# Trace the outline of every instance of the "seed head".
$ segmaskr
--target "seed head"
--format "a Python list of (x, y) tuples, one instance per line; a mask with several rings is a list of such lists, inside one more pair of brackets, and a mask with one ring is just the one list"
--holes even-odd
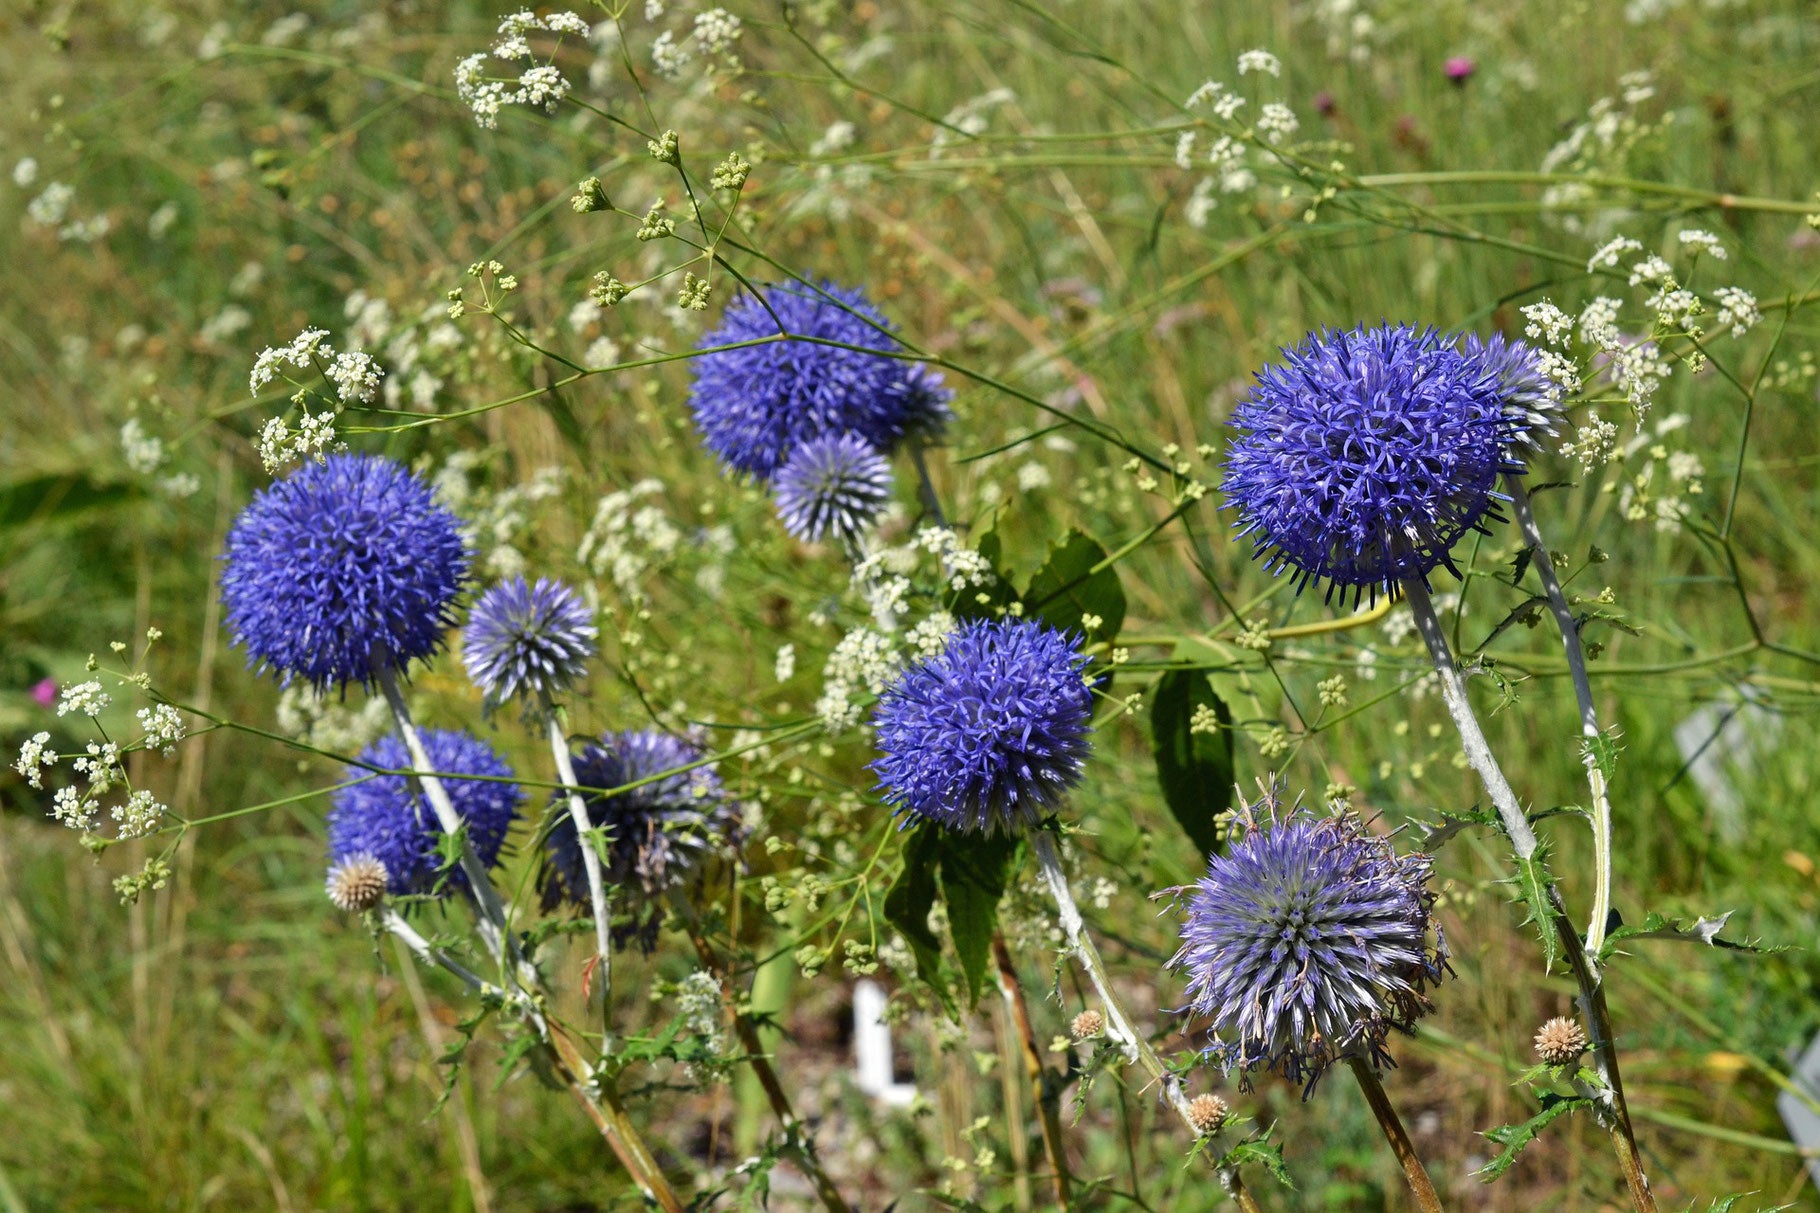
[(1588, 1047), (1587, 1036), (1578, 1021), (1567, 1017), (1555, 1017), (1544, 1023), (1535, 1035), (1534, 1044), (1540, 1061), (1552, 1066), (1572, 1065)]
[(1191, 1100), (1188, 1107), (1188, 1117), (1197, 1131), (1204, 1135), (1210, 1135), (1218, 1131), (1226, 1121), (1229, 1111), (1227, 1103), (1217, 1095), (1205, 1092)]
[(1105, 1027), (1103, 1015), (1098, 1010), (1088, 1009), (1076, 1014), (1071, 1024), (1071, 1034), (1075, 1040), (1080, 1041), (1096, 1037), (1101, 1034)]
[(382, 901), (387, 891), (388, 877), (385, 865), (370, 853), (354, 854), (330, 867), (326, 881), (326, 892), (332, 903), (345, 912), (354, 913), (372, 909)]

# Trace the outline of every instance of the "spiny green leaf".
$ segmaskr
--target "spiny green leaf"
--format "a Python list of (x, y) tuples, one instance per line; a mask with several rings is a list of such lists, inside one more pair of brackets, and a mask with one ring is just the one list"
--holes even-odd
[(1560, 942), (1555, 931), (1550, 893), (1552, 878), (1547, 870), (1545, 848), (1539, 848), (1528, 859), (1517, 859), (1517, 873), (1513, 879), (1518, 888), (1519, 897), (1528, 908), (1524, 924), (1535, 924), (1538, 928), (1545, 959), (1545, 971), (1551, 971), (1560, 954)]
[[(1217, 817), (1231, 807), (1234, 790), (1234, 761), (1230, 711), (1214, 690), (1210, 677), (1202, 670), (1179, 669), (1165, 672), (1154, 688), (1151, 715), (1154, 754), (1160, 786), (1166, 805), (1205, 860), (1219, 848)], [(1212, 732), (1194, 732), (1195, 712), (1202, 707), (1212, 714), (1220, 726)]]
[(1281, 1145), (1260, 1140), (1240, 1142), (1225, 1154), (1221, 1165), (1237, 1168), (1247, 1165), (1261, 1166), (1282, 1185), (1293, 1190), (1295, 1186), (1289, 1176)]
[(1496, 813), (1489, 810), (1481, 810), (1476, 807), (1461, 814), (1441, 813), (1439, 823), (1418, 823), (1423, 832), (1420, 849), (1427, 852), (1434, 851), (1462, 831), (1477, 826), (1496, 827), (1499, 823)]
[(1590, 1108), (1593, 1102), (1586, 1097), (1544, 1093), (1541, 1097), (1542, 1109), (1538, 1114), (1522, 1124), (1501, 1126), (1487, 1131), (1482, 1135), (1503, 1148), (1499, 1155), (1477, 1173), (1486, 1183), (1497, 1179), (1513, 1165), (1517, 1157), (1550, 1122), (1578, 1108)]
[(1583, 752), (1586, 760), (1591, 762), (1609, 782), (1614, 776), (1618, 754), (1621, 748), (1612, 733), (1601, 733), (1595, 737), (1586, 738), (1583, 742)]
[[(1115, 569), (1111, 565), (1092, 571), (1108, 558), (1100, 543), (1076, 529), (1053, 548), (1045, 565), (1033, 576), (1024, 598), (1031, 613), (1059, 630), (1083, 632), (1090, 641), (1110, 641), (1118, 634), (1126, 612), (1126, 600)], [(1082, 626), (1087, 616), (1097, 617), (1099, 623), (1091, 629)]]
[(1697, 943), (1713, 947), (1752, 953), (1768, 954), (1789, 950), (1784, 946), (1762, 946), (1746, 941), (1741, 942), (1717, 938), (1734, 911), (1727, 911), (1713, 918), (1700, 917), (1691, 925), (1677, 919), (1671, 919), (1654, 912), (1647, 913), (1642, 925), (1621, 925), (1609, 933), (1598, 957), (1602, 962), (1610, 957), (1624, 940), (1659, 939)]

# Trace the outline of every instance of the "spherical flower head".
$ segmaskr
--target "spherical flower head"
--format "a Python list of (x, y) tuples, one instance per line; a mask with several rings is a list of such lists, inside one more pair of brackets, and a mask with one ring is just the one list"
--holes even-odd
[(330, 900), (337, 908), (350, 913), (363, 912), (377, 907), (386, 894), (389, 878), (384, 864), (370, 854), (354, 854), (330, 867), (325, 882), (325, 891)]
[(1538, 1058), (1545, 1064), (1555, 1066), (1573, 1065), (1588, 1047), (1587, 1035), (1577, 1020), (1564, 1017), (1555, 1017), (1544, 1023), (1534, 1036), (1534, 1044)]
[[(703, 751), (690, 741), (655, 729), (608, 733), (573, 756), (577, 785), (590, 789), (583, 802), (591, 829), (605, 829), (608, 839), (603, 878), (615, 888), (615, 907), (630, 913), (632, 926), (617, 935), (638, 937), (647, 947), (653, 942), (668, 890), (682, 885), (717, 850), (736, 846), (743, 835), (743, 809), (710, 766), (680, 769), (702, 761)], [(566, 902), (586, 910), (591, 902), (577, 831), (568, 808), (568, 794), (559, 790), (550, 798), (553, 823), (546, 839), (540, 889), (546, 911)]]
[(1265, 368), (1230, 420), (1239, 435), (1229, 446), (1221, 486), (1242, 535), (1253, 535), (1258, 555), (1273, 570), (1294, 569), (1299, 589), (1318, 579), (1357, 598), (1452, 565), (1449, 549), (1469, 530), (1482, 530), (1503, 496), (1497, 488), (1500, 475), (1524, 471), (1515, 451), (1536, 429), (1535, 409), (1516, 396), (1529, 390), (1528, 378), (1512, 378), (1519, 359), (1515, 346), (1478, 345), (1462, 354), (1459, 339), (1415, 327), (1382, 327), (1311, 334), (1278, 365)]
[[(901, 348), (888, 323), (860, 292), (828, 284), (815, 288), (794, 283), (768, 287), (762, 299), (744, 295), (728, 308), (722, 326), (706, 335), (699, 348), (716, 350), (694, 358), (690, 408), (707, 447), (729, 467), (768, 481), (798, 446), (822, 435), (853, 433), (879, 451), (889, 452), (915, 422), (928, 420), (947, 407), (924, 378), (911, 378), (908, 365), (888, 354)], [(776, 337), (781, 330), (818, 340), (775, 341), (733, 350), (716, 347)]]
[(1546, 373), (1536, 351), (1520, 340), (1511, 340), (1495, 332), (1490, 338), (1481, 339), (1477, 334), (1467, 334), (1463, 344), (1463, 354), (1479, 378), (1479, 390), (1501, 398), (1509, 420), (1520, 429), (1513, 437), (1513, 442), (1534, 445), (1539, 434), (1553, 434), (1564, 417), (1561, 389)]
[(890, 499), (892, 479), (889, 463), (861, 437), (851, 433), (820, 436), (797, 447), (777, 473), (772, 484), (779, 516), (789, 534), (812, 543), (831, 536), (850, 546), (868, 529)]
[(489, 588), (473, 606), (463, 638), (462, 657), (470, 677), (492, 705), (524, 696), (539, 698), (563, 691), (584, 675), (587, 661), (595, 654), (598, 633), (591, 610), (570, 585), (542, 577), (531, 585), (521, 576)]
[[(361, 857), (377, 861), (387, 874), (386, 890), (393, 895), (440, 893), (468, 887), (465, 874), (456, 867), (438, 890), (443, 832), (435, 813), (412, 778), (402, 774), (370, 775), (364, 767), (349, 767), (349, 777), (361, 780), (337, 791), (327, 822), (331, 870)], [(511, 767), (485, 742), (463, 731), (425, 730), (422, 739), (430, 761), (466, 829), (467, 838), (481, 864), (490, 868), (497, 861), (508, 829), (522, 798)], [(413, 765), (402, 741), (390, 736), (377, 740), (360, 755), (361, 764), (391, 770), (408, 770)]]
[(1448, 79), (1456, 85), (1462, 85), (1476, 72), (1476, 62), (1469, 56), (1455, 56), (1447, 59), (1444, 65), (1444, 72)]
[(227, 538), (221, 583), (226, 622), (252, 663), (277, 671), (286, 685), (299, 675), (319, 689), (352, 683), (371, 686), (384, 668), (403, 670), (410, 662), (436, 653), (452, 620), (451, 605), (467, 576), (469, 557), (456, 516), (434, 501), (429, 487), (393, 460), (364, 454), (337, 454), (302, 468), (258, 493), (236, 520)]
[(1312, 1087), (1326, 1067), (1342, 1057), (1361, 1057), (1378, 1066), (1393, 1064), (1385, 1045), (1390, 1028), (1408, 1031), (1431, 1006), (1425, 992), (1447, 972), (1445, 943), (1432, 917), (1428, 856), (1397, 854), (1388, 839), (1373, 835), (1350, 813), (1320, 819), (1297, 808), (1282, 816), (1274, 790), (1258, 804), (1246, 807), (1226, 853), (1212, 858), (1207, 876), (1187, 890), (1181, 946), (1169, 963), (1188, 979), (1189, 1009), (1210, 1019), (1211, 1056), (1248, 1088), (1250, 1072), (1261, 1067)]
[(938, 439), (954, 417), (951, 404), (956, 392), (948, 387), (940, 371), (926, 363), (910, 363), (903, 371), (908, 391), (905, 411), (905, 436), (930, 441)]
[(1092, 700), (1077, 639), (1034, 620), (970, 620), (952, 634), (942, 652), (913, 665), (883, 693), (874, 711), (877, 744), (883, 756), (872, 763), (887, 805), (963, 832), (1018, 833), (1042, 821), (1080, 779), (1088, 752)]

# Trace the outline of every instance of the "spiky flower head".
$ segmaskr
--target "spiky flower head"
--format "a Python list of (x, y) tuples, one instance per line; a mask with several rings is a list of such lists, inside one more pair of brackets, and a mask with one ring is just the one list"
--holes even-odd
[(333, 904), (345, 912), (363, 912), (378, 906), (387, 892), (388, 874), (383, 863), (371, 854), (358, 853), (330, 866), (325, 882), (325, 891)]
[(584, 675), (587, 660), (596, 652), (597, 631), (590, 608), (568, 584), (542, 577), (532, 585), (521, 576), (489, 588), (474, 605), (463, 637), (462, 656), (471, 679), (492, 704), (504, 703), (522, 695), (536, 697), (559, 693)]
[(1460, 337), (1404, 326), (1312, 333), (1277, 365), (1265, 368), (1230, 420), (1239, 435), (1229, 447), (1221, 487), (1241, 535), (1253, 535), (1257, 554), (1274, 571), (1295, 570), (1298, 590), (1316, 580), (1357, 598), (1451, 565), (1450, 549), (1466, 533), (1497, 517), (1499, 477), (1525, 471), (1518, 451), (1544, 423), (1544, 384), (1533, 355), (1519, 343), (1471, 341), (1462, 352)]
[(873, 716), (880, 757), (872, 763), (887, 805), (962, 832), (1018, 833), (1041, 822), (1080, 779), (1089, 749), (1091, 693), (1082, 672), (1087, 662), (1074, 638), (1035, 620), (970, 620), (952, 633), (943, 651), (908, 668), (881, 696)]
[(468, 575), (469, 557), (456, 516), (433, 500), (430, 488), (396, 461), (371, 455), (342, 453), (304, 467), (258, 493), (237, 519), (227, 537), (221, 583), (227, 625), (253, 664), (275, 670), (286, 684), (299, 675), (319, 689), (353, 683), (371, 686), (383, 669), (403, 670), (410, 662), (436, 653), (453, 621), (450, 607)]
[[(694, 358), (690, 407), (705, 444), (725, 465), (768, 481), (798, 446), (825, 434), (855, 434), (881, 453), (890, 451), (913, 424), (937, 424), (946, 414), (946, 402), (925, 375), (912, 376), (910, 365), (888, 355), (901, 348), (889, 323), (861, 292), (827, 284), (818, 287), (789, 283), (766, 288), (762, 298), (744, 294), (728, 308), (722, 326), (706, 335), (699, 348), (715, 351)], [(736, 349), (715, 348), (776, 337), (782, 331), (816, 340), (771, 341)]]
[(1188, 1105), (1188, 1116), (1195, 1129), (1203, 1135), (1210, 1135), (1216, 1132), (1224, 1125), (1229, 1113), (1228, 1105), (1220, 1096), (1209, 1093), (1204, 1093), (1193, 1098)]
[[(388, 735), (371, 744), (359, 757), (363, 766), (350, 766), (348, 777), (361, 780), (337, 791), (327, 822), (330, 861), (335, 867), (365, 856), (383, 865), (390, 894), (428, 894), (468, 887), (464, 872), (455, 867), (438, 890), (444, 835), (435, 813), (412, 778), (401, 773), (366, 776), (370, 767), (399, 771), (412, 769), (411, 759), (401, 740)], [(522, 797), (512, 769), (487, 743), (465, 732), (426, 729), (421, 736), (428, 756), (466, 830), (466, 837), (483, 867), (494, 865)]]
[(1098, 1036), (1104, 1031), (1105, 1023), (1102, 1013), (1097, 1010), (1089, 1008), (1078, 1013), (1071, 1022), (1070, 1031), (1073, 1038), (1078, 1041), (1085, 1040)]
[(1372, 834), (1349, 812), (1318, 818), (1297, 806), (1283, 814), (1275, 788), (1267, 788), (1261, 801), (1243, 808), (1226, 853), (1212, 857), (1207, 876), (1187, 890), (1181, 945), (1169, 964), (1188, 978), (1189, 1010), (1210, 1019), (1210, 1056), (1248, 1088), (1250, 1072), (1261, 1067), (1306, 1084), (1305, 1096), (1326, 1067), (1342, 1057), (1360, 1057), (1377, 1066), (1393, 1064), (1385, 1045), (1391, 1028), (1408, 1031), (1432, 1007), (1425, 992), (1448, 972), (1445, 943), (1433, 916), (1427, 855), (1397, 855), (1389, 840)]
[[(616, 888), (615, 906), (630, 912), (632, 926), (619, 936), (635, 935), (648, 946), (654, 939), (667, 891), (683, 884), (715, 851), (736, 846), (743, 834), (743, 809), (710, 766), (693, 766), (705, 756), (695, 743), (658, 730), (612, 732), (581, 748), (572, 758), (579, 787), (590, 790), (583, 800), (590, 828), (605, 830), (607, 851), (602, 876)], [(578, 835), (568, 808), (567, 794), (559, 790), (550, 800), (554, 821), (547, 837), (539, 883), (545, 910), (566, 902), (587, 909), (590, 898)]]
[(772, 485), (779, 516), (789, 534), (814, 543), (829, 535), (850, 546), (866, 531), (891, 497), (892, 478), (889, 463), (863, 439), (853, 434), (830, 434), (813, 439), (796, 448), (777, 473)]
[(911, 363), (904, 371), (909, 394), (906, 404), (905, 436), (930, 441), (938, 439), (955, 416), (950, 405), (956, 393), (947, 386), (939, 370), (927, 363)]
[(1587, 1035), (1578, 1021), (1567, 1017), (1555, 1017), (1544, 1023), (1535, 1035), (1534, 1044), (1539, 1059), (1547, 1065), (1562, 1066), (1574, 1064), (1588, 1047)]

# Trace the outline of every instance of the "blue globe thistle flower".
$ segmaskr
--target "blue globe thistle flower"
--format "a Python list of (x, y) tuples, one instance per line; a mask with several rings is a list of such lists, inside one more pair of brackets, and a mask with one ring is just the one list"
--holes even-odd
[[(583, 795), (590, 828), (604, 828), (610, 835), (602, 877), (619, 891), (614, 905), (630, 912), (631, 926), (614, 930), (616, 938), (638, 937), (648, 948), (664, 912), (664, 893), (684, 883), (715, 850), (736, 847), (743, 834), (743, 811), (711, 767), (701, 766), (655, 779), (620, 793), (605, 792), (701, 761), (704, 752), (695, 744), (655, 729), (609, 733), (580, 749), (573, 758), (578, 786), (599, 790)], [(586, 910), (591, 902), (578, 834), (568, 808), (568, 794), (560, 790), (551, 796), (552, 824), (547, 835), (539, 884), (546, 911), (566, 902)]]
[(780, 518), (789, 534), (812, 543), (830, 535), (850, 546), (871, 524), (891, 497), (892, 478), (889, 463), (861, 438), (851, 433), (817, 437), (797, 447), (775, 475), (773, 489)]
[(881, 695), (873, 716), (881, 758), (872, 762), (887, 804), (961, 832), (1017, 833), (1041, 822), (1080, 779), (1089, 748), (1091, 693), (1082, 673), (1088, 659), (1078, 651), (1078, 639), (1030, 619), (966, 621), (949, 639), (943, 652), (910, 668)]
[[(362, 857), (382, 864), (390, 894), (430, 894), (436, 890), (440, 866), (439, 849), (444, 835), (436, 815), (414, 779), (401, 774), (373, 775), (336, 792), (328, 819), (328, 841), (332, 869)], [(467, 838), (483, 867), (493, 867), (522, 797), (519, 787), (509, 781), (515, 774), (487, 743), (464, 731), (424, 730), (423, 745), (459, 817), (466, 823)], [(362, 763), (394, 770), (410, 769), (413, 765), (404, 743), (389, 735), (374, 742), (359, 756)], [(469, 887), (464, 872), (454, 867), (442, 889)], [(365, 774), (363, 768), (349, 767), (350, 778)], [(464, 775), (489, 777), (484, 779), (460, 778)]]
[(521, 576), (489, 588), (473, 606), (463, 639), (462, 657), (470, 677), (491, 704), (503, 703), (522, 695), (537, 696), (559, 693), (584, 675), (587, 660), (595, 654), (598, 632), (590, 609), (573, 588), (561, 582), (541, 577), (532, 586)]
[(744, 295), (728, 308), (722, 326), (706, 335), (699, 348), (705, 349), (775, 336), (781, 330), (842, 345), (792, 340), (702, 354), (694, 360), (690, 407), (707, 447), (728, 466), (767, 481), (798, 446), (821, 435), (855, 433), (878, 451), (890, 452), (912, 424), (938, 424), (947, 411), (940, 387), (926, 376), (912, 377), (906, 364), (886, 355), (900, 348), (890, 325), (861, 292), (826, 284), (817, 289), (795, 283), (768, 287), (762, 300)]
[(456, 516), (433, 500), (430, 488), (398, 463), (381, 457), (344, 453), (310, 464), (260, 492), (238, 517), (227, 537), (221, 582), (227, 624), (249, 656), (249, 663), (279, 671), (285, 684), (300, 675), (319, 689), (356, 682), (371, 687), (382, 668), (402, 670), (413, 660), (431, 656), (442, 646), (446, 629), (453, 624), (451, 605), (467, 576), (469, 557)]
[(936, 440), (954, 419), (951, 403), (956, 393), (947, 386), (941, 372), (927, 363), (909, 363), (903, 371), (909, 392), (905, 408), (905, 433), (907, 437), (916, 437), (929, 441)]
[(1537, 352), (1521, 340), (1510, 340), (1500, 333), (1482, 339), (1476, 334), (1466, 334), (1463, 345), (1463, 353), (1468, 362), (1474, 364), (1482, 378), (1482, 390), (1503, 398), (1506, 410), (1523, 415), (1527, 425), (1516, 441), (1534, 446), (1538, 434), (1553, 434), (1564, 413), (1560, 387), (1547, 375)]
[(1207, 876), (1187, 891), (1182, 943), (1169, 963), (1188, 978), (1189, 1010), (1210, 1018), (1211, 1056), (1248, 1089), (1250, 1072), (1262, 1068), (1306, 1084), (1305, 1097), (1326, 1067), (1343, 1057), (1360, 1056), (1377, 1066), (1394, 1065), (1385, 1045), (1390, 1029), (1410, 1030), (1432, 1008), (1425, 992), (1448, 972), (1445, 942), (1431, 914), (1435, 896), (1427, 889), (1431, 860), (1423, 854), (1397, 855), (1389, 840), (1373, 835), (1350, 813), (1320, 819), (1297, 807), (1281, 817), (1273, 789), (1256, 805), (1246, 806), (1225, 854), (1212, 857)]
[(1358, 598), (1444, 566), (1456, 573), (1448, 552), (1459, 538), (1497, 516), (1498, 477), (1525, 471), (1516, 451), (1542, 424), (1540, 373), (1533, 354), (1518, 344), (1478, 344), (1461, 353), (1459, 338), (1407, 326), (1312, 333), (1278, 365), (1264, 369), (1230, 421), (1239, 434), (1228, 450), (1222, 487), (1242, 535), (1254, 535), (1257, 552), (1272, 570), (1295, 569), (1299, 588), (1319, 579)]

